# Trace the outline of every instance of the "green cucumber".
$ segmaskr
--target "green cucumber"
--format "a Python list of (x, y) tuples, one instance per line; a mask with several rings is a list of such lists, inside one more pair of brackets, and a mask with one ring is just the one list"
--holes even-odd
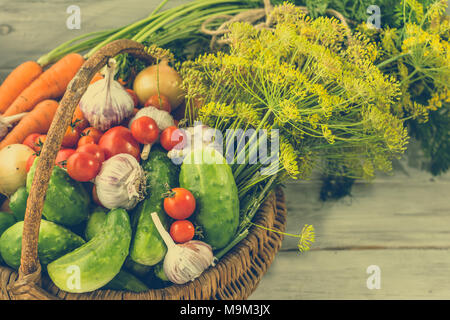
[(85, 239), (88, 241), (92, 239), (96, 234), (100, 233), (104, 226), (107, 218), (107, 214), (108, 210), (105, 208), (98, 206), (100, 207), (96, 207), (90, 215), (88, 219), (85, 231)]
[[(41, 220), (40, 224), (38, 244), (38, 255), (41, 265), (45, 267), (49, 263), (57, 259), (67, 253), (77, 248), (85, 243), (83, 239), (69, 230), (52, 222), (44, 220)], [(5, 262), (11, 267), (15, 269), (19, 268), (20, 264), (22, 244), (23, 221), (19, 221), (5, 231), (0, 238), (0, 252)]]
[(234, 237), (239, 223), (239, 203), (238, 190), (230, 167), (220, 153), (212, 148), (204, 148), (191, 151), (184, 160), (181, 169), (179, 179), (181, 187), (191, 191), (196, 200), (195, 223), (201, 227), (205, 237), (204, 241), (211, 245), (215, 249), (220, 249), (226, 246)]
[(150, 195), (138, 205), (134, 212), (135, 227), (133, 239), (130, 250), (130, 256), (135, 262), (149, 266), (153, 266), (162, 260), (167, 252), (167, 248), (155, 226), (151, 217), (151, 212), (157, 212), (163, 224), (167, 227), (167, 216), (163, 210), (163, 194), (168, 191), (168, 186), (171, 188), (176, 187), (178, 183), (178, 167), (168, 158), (166, 153), (160, 149), (154, 148), (150, 154), (148, 160), (144, 161), (142, 165), (147, 175), (147, 184), (149, 188)]
[(159, 262), (154, 268), (154, 272), (155, 276), (164, 282), (170, 281), (165, 273), (163, 266), (163, 261)]
[[(90, 198), (82, 184), (70, 178), (66, 171), (56, 165), (53, 169), (49, 183), (42, 214), (47, 220), (66, 226), (74, 226), (79, 224), (88, 219)], [(36, 166), (38, 161), (35, 161), (29, 172), (27, 178), (26, 188), (28, 193), (30, 192)]]
[[(10, 227), (16, 223), (16, 220), (12, 214), (8, 212), (0, 212), (0, 236)], [(4, 262), (0, 253), (0, 263), (2, 263)]]
[(12, 212), (17, 221), (23, 221), (24, 219), (27, 204), (28, 194), (28, 193), (25, 186), (21, 187), (11, 196), (9, 205)]
[(87, 243), (75, 250), (50, 263), (47, 267), (48, 274), (57, 287), (65, 291), (73, 293), (80, 293), (93, 291), (102, 287), (108, 283), (119, 273), (128, 254), (132, 234), (128, 213), (123, 209), (114, 209), (108, 213), (106, 222), (101, 232), (97, 234)]
[(149, 289), (145, 284), (133, 275), (125, 271), (121, 270), (107, 285), (102, 288), (106, 289), (122, 291), (129, 291), (138, 293), (148, 291)]

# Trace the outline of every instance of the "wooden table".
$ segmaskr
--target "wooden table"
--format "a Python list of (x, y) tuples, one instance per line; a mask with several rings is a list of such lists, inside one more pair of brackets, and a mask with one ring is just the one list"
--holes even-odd
[[(301, 254), (297, 251), (295, 238), (286, 238), (281, 251), (251, 299), (450, 299), (450, 202), (450, 173), (437, 178), (417, 169), (419, 157), (414, 148), (409, 154), (409, 160), (398, 162), (392, 175), (382, 175), (372, 183), (358, 181), (354, 187), (352, 196), (337, 201), (323, 202), (318, 201), (320, 182), (316, 177), (309, 181), (290, 182), (287, 187), (288, 217), (287, 232), (298, 233), (304, 224), (313, 224), (316, 230), (316, 242), (311, 251)], [(62, 42), (87, 32), (111, 28), (131, 22), (143, 17), (156, 7), (157, 1), (130, 0), (126, 1), (113, 0), (47, 1), (0, 0), (0, 82), (9, 71), (23, 61), (37, 58)], [(82, 18), (81, 30), (70, 30), (66, 29), (67, 7), (73, 4), (80, 6)], [(367, 280), (371, 275), (367, 273), (367, 268), (372, 265), (379, 266), (381, 289), (368, 289)], [(181, 0), (171, 0), (169, 5), (173, 6), (187, 1)]]

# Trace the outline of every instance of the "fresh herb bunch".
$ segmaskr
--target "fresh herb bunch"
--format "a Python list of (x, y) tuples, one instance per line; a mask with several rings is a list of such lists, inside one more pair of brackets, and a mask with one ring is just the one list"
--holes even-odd
[[(230, 33), (225, 36), (229, 43), (229, 51), (203, 55), (195, 60), (183, 63), (181, 70), (187, 95), (188, 118), (192, 122), (197, 120), (223, 132), (226, 141), (231, 141), (229, 129), (254, 129), (258, 134), (262, 130), (271, 137), (270, 129), (277, 129), (280, 144), (278, 165), (267, 176), (260, 173), (263, 164), (251, 164), (247, 161), (259, 142), (256, 132), (250, 136), (243, 149), (236, 151), (245, 153), (245, 164), (231, 164), (241, 200), (270, 185), (282, 183), (287, 178), (307, 178), (314, 167), (328, 171), (333, 167), (326, 165), (330, 161), (338, 161), (346, 165), (347, 173), (355, 177), (373, 178), (375, 170), (391, 170), (391, 160), (404, 152), (408, 137), (402, 120), (391, 113), (391, 109), (399, 100), (399, 84), (391, 77), (382, 73), (374, 64), (378, 54), (376, 48), (361, 34), (353, 33), (349, 39), (343, 25), (337, 19), (322, 17), (312, 19), (304, 14), (302, 10), (290, 4), (275, 7), (272, 13), (273, 28), (267, 29), (258, 29), (247, 23), (235, 23), (230, 26)], [(241, 229), (248, 228), (249, 214), (244, 205)]]

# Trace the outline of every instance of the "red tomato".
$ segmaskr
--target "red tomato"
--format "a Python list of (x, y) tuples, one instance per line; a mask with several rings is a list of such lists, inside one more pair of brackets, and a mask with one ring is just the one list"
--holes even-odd
[(86, 144), (77, 148), (76, 152), (86, 152), (91, 154), (94, 155), (97, 160), (101, 163), (103, 163), (105, 159), (105, 156), (103, 150), (96, 144)]
[(35, 141), (35, 151), (39, 153), (41, 150), (46, 140), (47, 136), (47, 135), (43, 134), (45, 135), (39, 135)]
[(29, 135), (28, 135), (23, 142), (24, 145), (26, 145), (32, 149), (36, 151), (36, 142), (37, 138), (42, 134), (37, 133), (33, 133)]
[(55, 161), (55, 164), (62, 168), (66, 168), (67, 166), (67, 160), (71, 155), (75, 153), (75, 150), (73, 149), (61, 149), (57, 154)]
[(118, 126), (110, 129), (104, 133), (99, 142), (100, 148), (104, 151), (106, 160), (113, 156), (117, 154), (123, 153), (127, 153), (135, 157), (139, 162), (140, 158), (140, 150), (139, 143), (136, 141), (131, 132), (128, 128), (122, 126)]
[(126, 89), (126, 90), (130, 95), (132, 98), (134, 103), (134, 107), (138, 107), (139, 103), (139, 100), (135, 92), (131, 89)]
[(28, 173), (33, 164), (35, 159), (36, 159), (37, 156), (34, 152), (28, 159), (26, 165), (26, 172)]
[(81, 133), (81, 136), (91, 136), (94, 140), (95, 144), (98, 144), (100, 139), (103, 134), (103, 132), (93, 127), (87, 127), (89, 128), (85, 128)]
[(92, 154), (85, 152), (76, 152), (70, 156), (67, 161), (67, 171), (70, 177), (77, 181), (84, 182), (90, 181), (96, 177), (100, 170), (101, 165), (99, 161)]
[(151, 144), (155, 142), (158, 138), (159, 134), (159, 130), (156, 122), (151, 118), (146, 116), (142, 116), (132, 122), (131, 129), (132, 134), (135, 139), (139, 142), (143, 144)]
[(95, 144), (95, 141), (93, 137), (91, 136), (82, 136), (79, 140), (77, 146), (78, 148), (84, 145), (93, 144)]
[(195, 232), (195, 228), (193, 224), (189, 221), (187, 220), (178, 220), (173, 223), (170, 228), (169, 232), (173, 240), (177, 243), (184, 243), (193, 239)]
[(194, 197), (190, 191), (186, 189), (182, 188), (173, 188), (171, 191), (169, 196), (165, 198), (163, 203), (165, 212), (171, 217), (175, 219), (180, 220), (186, 219), (191, 216), (195, 209), (196, 205), (196, 201)]
[(92, 196), (93, 200), (97, 205), (102, 206), (103, 206), (98, 197), (96, 190), (96, 186), (94, 185), (92, 189)]
[(76, 146), (77, 143), (80, 138), (80, 132), (75, 128), (72, 125), (67, 128), (67, 129), (62, 141), (62, 147), (70, 148)]
[(151, 106), (155, 107), (161, 110), (164, 110), (170, 113), (172, 109), (169, 101), (167, 97), (163, 95), (160, 95), (157, 94), (150, 96), (148, 100), (146, 102), (144, 106), (146, 107)]
[(163, 131), (160, 136), (160, 143), (163, 148), (168, 151), (172, 150), (175, 146), (176, 147), (178, 148), (183, 146), (184, 142), (184, 135), (183, 131), (174, 126), (170, 126)]

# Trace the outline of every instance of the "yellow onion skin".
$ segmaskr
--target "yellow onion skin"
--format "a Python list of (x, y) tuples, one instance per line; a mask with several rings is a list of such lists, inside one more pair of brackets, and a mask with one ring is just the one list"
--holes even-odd
[(133, 89), (138, 97), (140, 105), (145, 105), (146, 101), (153, 95), (160, 94), (167, 97), (173, 110), (174, 110), (180, 106), (184, 100), (185, 94), (182, 88), (182, 79), (176, 70), (169, 66), (167, 60), (164, 60), (157, 65), (150, 66), (141, 71), (136, 77), (133, 84)]

